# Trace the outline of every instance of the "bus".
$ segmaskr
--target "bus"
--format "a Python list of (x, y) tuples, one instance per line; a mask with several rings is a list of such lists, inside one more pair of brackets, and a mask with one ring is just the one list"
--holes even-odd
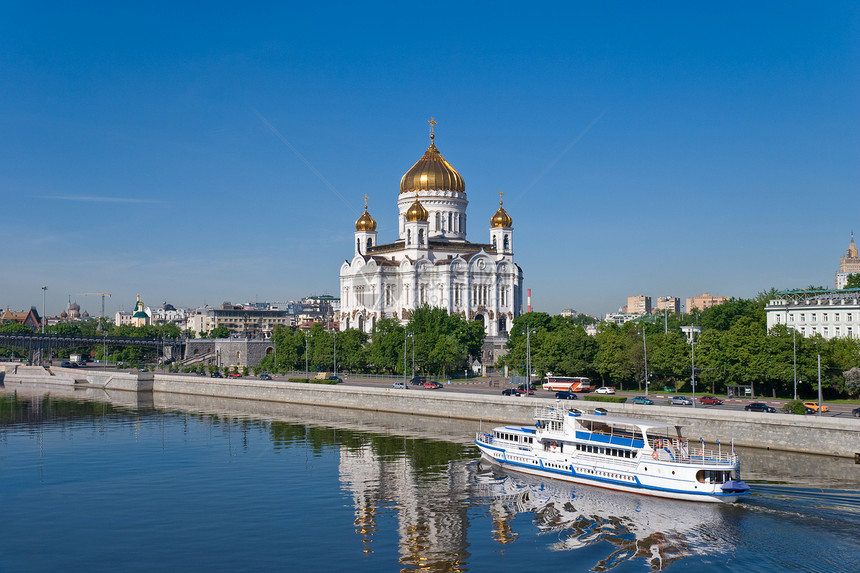
[(543, 383), (543, 389), (553, 392), (563, 391), (578, 392), (590, 392), (595, 388), (588, 377), (574, 377), (548, 376)]

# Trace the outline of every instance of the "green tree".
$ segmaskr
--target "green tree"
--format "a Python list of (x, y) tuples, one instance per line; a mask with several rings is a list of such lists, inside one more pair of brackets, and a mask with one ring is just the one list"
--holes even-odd
[(681, 332), (676, 329), (667, 333), (662, 332), (647, 336), (647, 360), (651, 384), (678, 386), (686, 379), (690, 377), (691, 365), (689, 345)]
[(403, 349), (405, 334), (405, 329), (397, 319), (379, 319), (374, 325), (371, 336), (371, 342), (367, 351), (368, 364), (374, 371), (389, 374), (403, 372)]
[(217, 339), (228, 338), (230, 337), (230, 333), (229, 329), (225, 326), (220, 326), (211, 330), (208, 334), (208, 338)]
[(595, 367), (601, 378), (603, 384), (622, 383), (635, 380), (635, 370), (630, 361), (630, 354), (628, 350), (629, 340), (628, 332), (615, 324), (608, 324), (596, 336), (599, 348), (595, 356)]
[(425, 305), (414, 310), (405, 330), (412, 334), (414, 338), (416, 369), (440, 374), (467, 368), (468, 356), (479, 357), (483, 342), (484, 328), (478, 321), (467, 321), (460, 315), (449, 315), (444, 309)]
[(848, 275), (846, 284), (844, 288), (860, 288), (860, 273), (853, 273)]
[(357, 371), (361, 371), (365, 369), (367, 365), (367, 350), (366, 345), (368, 338), (365, 333), (357, 329), (349, 329), (336, 334), (338, 370)]

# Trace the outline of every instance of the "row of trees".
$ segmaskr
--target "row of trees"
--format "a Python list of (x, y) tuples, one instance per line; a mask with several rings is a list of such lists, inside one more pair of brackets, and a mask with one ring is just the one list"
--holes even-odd
[(459, 315), (449, 315), (443, 309), (424, 306), (415, 310), (405, 326), (395, 319), (383, 319), (376, 322), (370, 338), (362, 332), (354, 329), (341, 332), (328, 332), (318, 325), (306, 333), (277, 327), (273, 335), (276, 350), (262, 362), (262, 368), (277, 372), (306, 369), (313, 371), (333, 369), (336, 360), (338, 370), (359, 371), (392, 374), (403, 374), (412, 370), (413, 358), (417, 372), (435, 375), (446, 375), (467, 370), (469, 358), (480, 356), (484, 333), (482, 325), (476, 321), (468, 321)]
[[(818, 360), (820, 355), (822, 388), (829, 398), (860, 394), (860, 339), (804, 337), (783, 325), (778, 325), (767, 332), (764, 305), (773, 295), (773, 291), (760, 294), (756, 299), (734, 299), (694, 315), (673, 314), (652, 316), (647, 320), (626, 323), (622, 326), (604, 325), (595, 337), (588, 337), (582, 328), (567, 318), (539, 313), (524, 314), (515, 320), (508, 353), (500, 362), (523, 374), (526, 361), (526, 332), (531, 331), (529, 338), (533, 370), (539, 377), (549, 372), (559, 375), (590, 376), (604, 384), (644, 390), (646, 357), (649, 382), (657, 388), (670, 387), (678, 391), (690, 391), (694, 357), (698, 392), (725, 393), (729, 385), (752, 385), (755, 394), (765, 393), (788, 397), (794, 394), (795, 370), (800, 396), (813, 396), (817, 392)], [(692, 346), (680, 328), (683, 324), (695, 324), (702, 329)]]

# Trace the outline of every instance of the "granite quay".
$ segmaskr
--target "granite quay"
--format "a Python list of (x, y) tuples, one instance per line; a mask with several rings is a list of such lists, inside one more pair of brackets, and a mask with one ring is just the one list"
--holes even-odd
[[(506, 397), (483, 394), (411, 391), (388, 387), (313, 384), (251, 379), (215, 379), (193, 375), (65, 369), (46, 370), (39, 367), (21, 367), (14, 371), (5, 367), (5, 386), (10, 389), (16, 384), (60, 385), (79, 389), (94, 388), (112, 392), (148, 394), (159, 393), (355, 409), (364, 411), (419, 415), (452, 419), (523, 424), (532, 424), (535, 405), (555, 405), (557, 400), (546, 398), (513, 399)], [(666, 406), (644, 406), (627, 403), (587, 403), (587, 407), (599, 406), (614, 414), (675, 421), (685, 427), (685, 435), (692, 441), (703, 440), (713, 446), (718, 436), (733, 439), (738, 446), (860, 459), (860, 420), (853, 418), (824, 418), (777, 413), (773, 414), (698, 408), (682, 409)], [(584, 407), (584, 403), (560, 404), (564, 407)], [(731, 444), (726, 443), (719, 447), (731, 448)]]

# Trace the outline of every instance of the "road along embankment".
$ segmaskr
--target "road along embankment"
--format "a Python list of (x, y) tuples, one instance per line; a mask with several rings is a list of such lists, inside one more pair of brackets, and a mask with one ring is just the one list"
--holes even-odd
[(719, 440), (728, 448), (731, 441), (740, 446), (860, 459), (860, 420), (853, 418), (824, 418), (786, 414), (772, 414), (722, 410), (717, 407), (700, 408), (581, 402), (559, 403), (552, 398), (488, 396), (484, 394), (447, 393), (443, 390), (423, 391), (352, 386), (348, 384), (332, 385), (294, 383), (251, 379), (216, 379), (194, 376), (151, 373), (120, 373), (88, 371), (84, 383), (79, 372), (69, 375), (37, 376), (32, 373), (11, 373), (6, 371), (6, 384), (17, 382), (72, 385), (79, 387), (101, 388), (111, 393), (161, 393), (226, 398), (352, 409), (370, 412), (385, 412), (477, 421), (484, 423), (532, 424), (535, 405), (557, 405), (561, 407), (602, 407), (611, 414), (672, 422), (683, 425), (685, 436), (692, 442), (702, 439), (712, 446)]

